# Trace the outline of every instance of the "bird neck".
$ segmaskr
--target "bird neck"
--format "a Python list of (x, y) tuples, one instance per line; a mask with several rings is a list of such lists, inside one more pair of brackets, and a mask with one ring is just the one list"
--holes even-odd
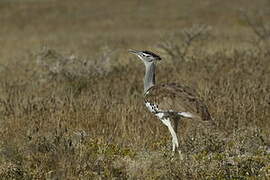
[(156, 68), (154, 62), (145, 62), (145, 68), (146, 68), (144, 80), (144, 93), (146, 93), (148, 89), (155, 85), (155, 70)]

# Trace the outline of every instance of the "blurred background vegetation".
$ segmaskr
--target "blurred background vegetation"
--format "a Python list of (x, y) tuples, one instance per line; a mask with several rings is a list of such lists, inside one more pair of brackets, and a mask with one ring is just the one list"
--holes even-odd
[[(24, 52), (44, 45), (64, 51), (68, 51), (85, 56), (92, 56), (98, 49), (106, 44), (114, 48), (125, 50), (131, 47), (136, 48), (150, 48), (160, 41), (160, 37), (180, 31), (184, 28), (188, 28), (196, 24), (207, 24), (213, 28), (213, 33), (218, 36), (221, 40), (220, 44), (229, 44), (228, 47), (234, 46), (244, 43), (243, 40), (250, 36), (250, 29), (241, 16), (241, 11), (252, 12), (260, 11), (269, 14), (269, 0), (252, 1), (240, 0), (235, 1), (231, 0), (222, 2), (213, 0), (201, 1), (192, 0), (186, 1), (180, 1), (174, 0), (162, 1), (146, 0), (122, 1), (118, 0), (90, 1), (79, 0), (75, 1), (69, 0), (64, 1), (54, 0), (2, 0), (0, 8), (1, 14), (0, 18), (1, 26), (0, 32), (1, 38), (1, 61), (6, 61), (10, 58)], [(234, 44), (229, 42), (234, 40)]]
[[(203, 1), (189, 0), (170, 0), (166, 1), (142, 0), (127, 1), (113, 0), (88, 1), (82, 0), (0, 0), (0, 173), (2, 179), (229, 179), (270, 179), (270, 173), (270, 37), (270, 0), (229, 0), (225, 1), (207, 0)], [(151, 50), (161, 55), (163, 60), (158, 66), (158, 82), (174, 82), (183, 83), (195, 88), (206, 103), (216, 122), (216, 128), (203, 127), (192, 122), (187, 135), (181, 143), (181, 148), (186, 155), (183, 161), (171, 155), (171, 140), (167, 129), (144, 108), (142, 93), (143, 89), (142, 80), (144, 71), (143, 66), (137, 59), (127, 53), (127, 49)]]

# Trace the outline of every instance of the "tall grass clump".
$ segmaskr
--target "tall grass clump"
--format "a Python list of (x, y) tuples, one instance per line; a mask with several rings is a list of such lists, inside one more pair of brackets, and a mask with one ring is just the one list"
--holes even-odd
[[(191, 50), (184, 56), (174, 53), (173, 61), (178, 60), (178, 63), (161, 63), (158, 67), (158, 82), (165, 82), (169, 81), (183, 83), (195, 88), (208, 106), (217, 126), (213, 129), (207, 128), (203, 129), (192, 123), (181, 143), (181, 147), (186, 156), (183, 161), (171, 155), (170, 137), (165, 127), (147, 111), (143, 104), (142, 93), (142, 82), (143, 70), (141, 64), (124, 53), (105, 47), (99, 54), (88, 57), (81, 57), (62, 52), (55, 49), (45, 48), (14, 60), (0, 74), (0, 125), (0, 174), (3, 179), (105, 179), (117, 178), (122, 179), (237, 179), (256, 178), (267, 179), (270, 174), (270, 144), (269, 140), (270, 94), (270, 65), (268, 53), (259, 52), (252, 48), (213, 52), (201, 51), (198, 55)], [(178, 52), (166, 46), (169, 50), (162, 53)], [(184, 61), (184, 57), (192, 57)]]

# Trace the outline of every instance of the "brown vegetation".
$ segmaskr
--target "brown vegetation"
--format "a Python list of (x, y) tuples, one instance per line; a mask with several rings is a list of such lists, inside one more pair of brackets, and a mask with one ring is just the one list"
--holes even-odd
[[(213, 129), (194, 125), (181, 147), (186, 155), (183, 161), (171, 155), (171, 139), (166, 127), (148, 112), (143, 103), (142, 96), (142, 79), (144, 71), (141, 63), (122, 48), (128, 44), (145, 48), (138, 41), (133, 44), (125, 41), (120, 46), (102, 39), (103, 45), (92, 47), (89, 54), (85, 53), (87, 48), (81, 41), (85, 35), (79, 34), (77, 39), (74, 43), (81, 47), (75, 54), (68, 52), (75, 50), (69, 45), (66, 50), (61, 50), (69, 40), (61, 40), (59, 31), (52, 38), (55, 43), (47, 43), (54, 48), (43, 47), (37, 50), (37, 46), (41, 46), (43, 39), (28, 29), (24, 33), (32, 37), (36, 47), (31, 48), (29, 40), (22, 40), (29, 49), (11, 56), (12, 49), (10, 44), (2, 38), (2, 43), (6, 42), (8, 48), (0, 49), (3, 54), (3, 63), (0, 68), (0, 174), (1, 179), (131, 179), (243, 179), (250, 178), (267, 179), (270, 175), (270, 71), (269, 50), (262, 46), (258, 47), (254, 44), (245, 43), (236, 48), (232, 48), (241, 37), (226, 41), (224, 46), (219, 43), (225, 39), (207, 29), (207, 34), (187, 44), (183, 43), (187, 34), (191, 34), (197, 26), (192, 26), (193, 29), (187, 28), (178, 35), (174, 33), (170, 37), (166, 34), (162, 36), (161, 41), (150, 41), (156, 52), (160, 53), (165, 60), (158, 65), (157, 82), (178, 82), (194, 87), (207, 104), (217, 126)], [(7, 10), (4, 23), (19, 37), (19, 31), (12, 26), (24, 25), (30, 28), (25, 22), (8, 23), (8, 19), (13, 20), (12, 15)], [(57, 6), (61, 15), (61, 7), (67, 5), (54, 1), (46, 1), (48, 6)], [(37, 25), (37, 31), (41, 31), (43, 26), (37, 17), (32, 19)], [(35, 4), (19, 3), (18, 9), (36, 5)], [(150, 33), (142, 27), (139, 34), (143, 37)], [(127, 30), (129, 34), (122, 34), (126, 37), (134, 35), (133, 31)], [(82, 20), (86, 12), (82, 10), (80, 15), (76, 14)], [(68, 12), (77, 11), (75, 4), (73, 9), (63, 9)], [(62, 33), (68, 39), (70, 29)], [(25, 16), (38, 13), (32, 9)], [(80, 23), (72, 29), (83, 29)], [(9, 8), (14, 9), (14, 3), (7, 3)], [(52, 17), (46, 20), (58, 24)], [(93, 39), (100, 39), (98, 31)], [(257, 36), (252, 33), (245, 39), (249, 40), (252, 35)], [(116, 32), (109, 35), (117, 38)], [(59, 15), (60, 20), (66, 16)], [(73, 34), (70, 39), (76, 39)], [(142, 7), (139, 11), (146, 11)], [(169, 27), (173, 25), (164, 23)]]

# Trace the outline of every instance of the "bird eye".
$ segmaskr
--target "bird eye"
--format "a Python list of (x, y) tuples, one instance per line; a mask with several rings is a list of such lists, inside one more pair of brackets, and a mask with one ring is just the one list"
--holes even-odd
[(147, 54), (144, 54), (143, 52), (142, 56), (147, 57), (151, 57)]

